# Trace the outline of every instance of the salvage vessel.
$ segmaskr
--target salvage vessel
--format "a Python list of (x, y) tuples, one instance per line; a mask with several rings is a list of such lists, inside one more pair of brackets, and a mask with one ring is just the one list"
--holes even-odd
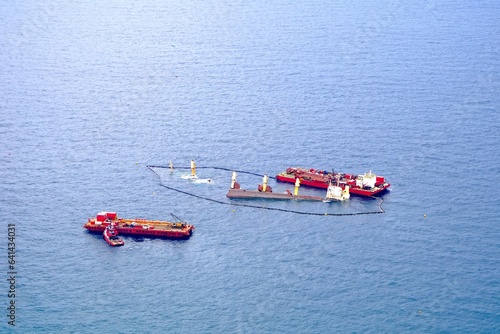
[(112, 223), (106, 227), (103, 233), (103, 237), (106, 242), (111, 246), (115, 247), (116, 246), (122, 246), (124, 245), (124, 241), (118, 236), (118, 232), (116, 230), (114, 226), (114, 223)]
[(390, 186), (383, 177), (370, 172), (360, 175), (331, 172), (313, 169), (308, 169), (297, 167), (290, 167), (276, 176), (277, 180), (282, 182), (295, 183), (298, 178), (302, 185), (318, 188), (328, 188), (329, 185), (334, 182), (344, 189), (348, 187), (350, 195), (351, 194), (362, 196), (372, 196), (384, 193)]
[(147, 220), (143, 218), (130, 219), (126, 218), (119, 218), (116, 212), (100, 212), (94, 217), (88, 219), (87, 223), (83, 225), (84, 228), (93, 233), (103, 233), (107, 227), (112, 224), (117, 233), (123, 235), (128, 235), (152, 237), (160, 237), (174, 239), (186, 239), (191, 236), (195, 228), (194, 226), (183, 221), (177, 221), (173, 222), (154, 220)]

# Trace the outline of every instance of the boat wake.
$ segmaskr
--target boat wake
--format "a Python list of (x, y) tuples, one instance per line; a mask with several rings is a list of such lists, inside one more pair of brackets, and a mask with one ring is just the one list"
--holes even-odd
[(213, 184), (215, 183), (213, 179), (209, 178), (199, 178), (195, 175), (185, 174), (186, 175), (181, 175), (181, 178), (184, 179), (190, 180), (192, 183), (199, 184)]
[(214, 181), (213, 180), (208, 178), (209, 179), (196, 179), (192, 180), (193, 183), (200, 184), (214, 184)]

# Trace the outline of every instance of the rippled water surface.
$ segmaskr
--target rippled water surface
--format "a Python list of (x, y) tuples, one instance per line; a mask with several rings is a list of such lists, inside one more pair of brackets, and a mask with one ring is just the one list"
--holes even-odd
[[(227, 1), (67, 2), (47, 0), (0, 4), (0, 212), (3, 223), (1, 239), (3, 278), (7, 277), (7, 222), (16, 224), (16, 330), (20, 332), (101, 333), (304, 333), (497, 332), (500, 325), (500, 232), (498, 215), (500, 142), (499, 133), (500, 4), (496, 1), (380, 1), (374, 4), (315, 1)], [(385, 214), (350, 216), (323, 216), (327, 213), (378, 211), (378, 201), (353, 197), (348, 203), (254, 202), (250, 204), (283, 211), (234, 206), (225, 196), (232, 174), (219, 169), (198, 169), (199, 176), (214, 178), (215, 184), (193, 184), (179, 177), (188, 170), (152, 172), (146, 165), (187, 166), (192, 158), (201, 167), (215, 166), (273, 176), (289, 166), (312, 167), (360, 174), (370, 170), (387, 178), (392, 190), (383, 196)], [(124, 237), (125, 246), (111, 249), (99, 235), (88, 234), (81, 226), (100, 210), (116, 210), (120, 216), (170, 220), (170, 212), (197, 226), (192, 238), (182, 241)], [(0, 292), (3, 312), (2, 329), (14, 329), (7, 324), (7, 280), (1, 279)], [(242, 188), (255, 188), (261, 177), (240, 174)], [(224, 203), (204, 200), (164, 188), (162, 184)], [(283, 191), (291, 186), (272, 183), (273, 188)], [(290, 213), (285, 210), (317, 213), (312, 215)], [(322, 194), (303, 187), (303, 193)]]

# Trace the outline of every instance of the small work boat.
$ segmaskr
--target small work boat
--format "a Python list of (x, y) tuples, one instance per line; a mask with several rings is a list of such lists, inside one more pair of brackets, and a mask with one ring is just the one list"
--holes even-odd
[(118, 233), (114, 226), (114, 224), (112, 223), (106, 227), (103, 233), (104, 240), (111, 246), (122, 246), (124, 245), (124, 241), (118, 236)]

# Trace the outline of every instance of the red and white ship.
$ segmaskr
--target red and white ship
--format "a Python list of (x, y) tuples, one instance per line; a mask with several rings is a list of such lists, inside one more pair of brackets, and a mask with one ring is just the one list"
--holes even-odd
[(123, 240), (118, 236), (118, 232), (116, 230), (114, 226), (114, 223), (112, 223), (106, 227), (103, 233), (103, 237), (106, 242), (111, 246), (123, 246), (124, 244)]
[(117, 213), (115, 212), (101, 212), (96, 215), (96, 217), (90, 218), (84, 226), (89, 232), (98, 233), (104, 233), (106, 228), (112, 224), (117, 233), (123, 235), (130, 235), (152, 237), (161, 237), (175, 239), (186, 239), (191, 236), (195, 228), (194, 226), (183, 221), (171, 222), (167, 221), (149, 220), (141, 218), (134, 219), (118, 218)]
[(329, 172), (313, 169), (308, 169), (296, 167), (291, 167), (276, 176), (277, 180), (282, 182), (295, 183), (298, 178), (300, 181), (301, 185), (327, 189), (330, 184), (333, 183), (338, 184), (341, 188), (349, 187), (349, 193), (352, 194), (362, 196), (372, 196), (380, 194), (386, 191), (391, 186), (386, 181), (384, 177), (376, 175), (370, 171), (362, 175)]

